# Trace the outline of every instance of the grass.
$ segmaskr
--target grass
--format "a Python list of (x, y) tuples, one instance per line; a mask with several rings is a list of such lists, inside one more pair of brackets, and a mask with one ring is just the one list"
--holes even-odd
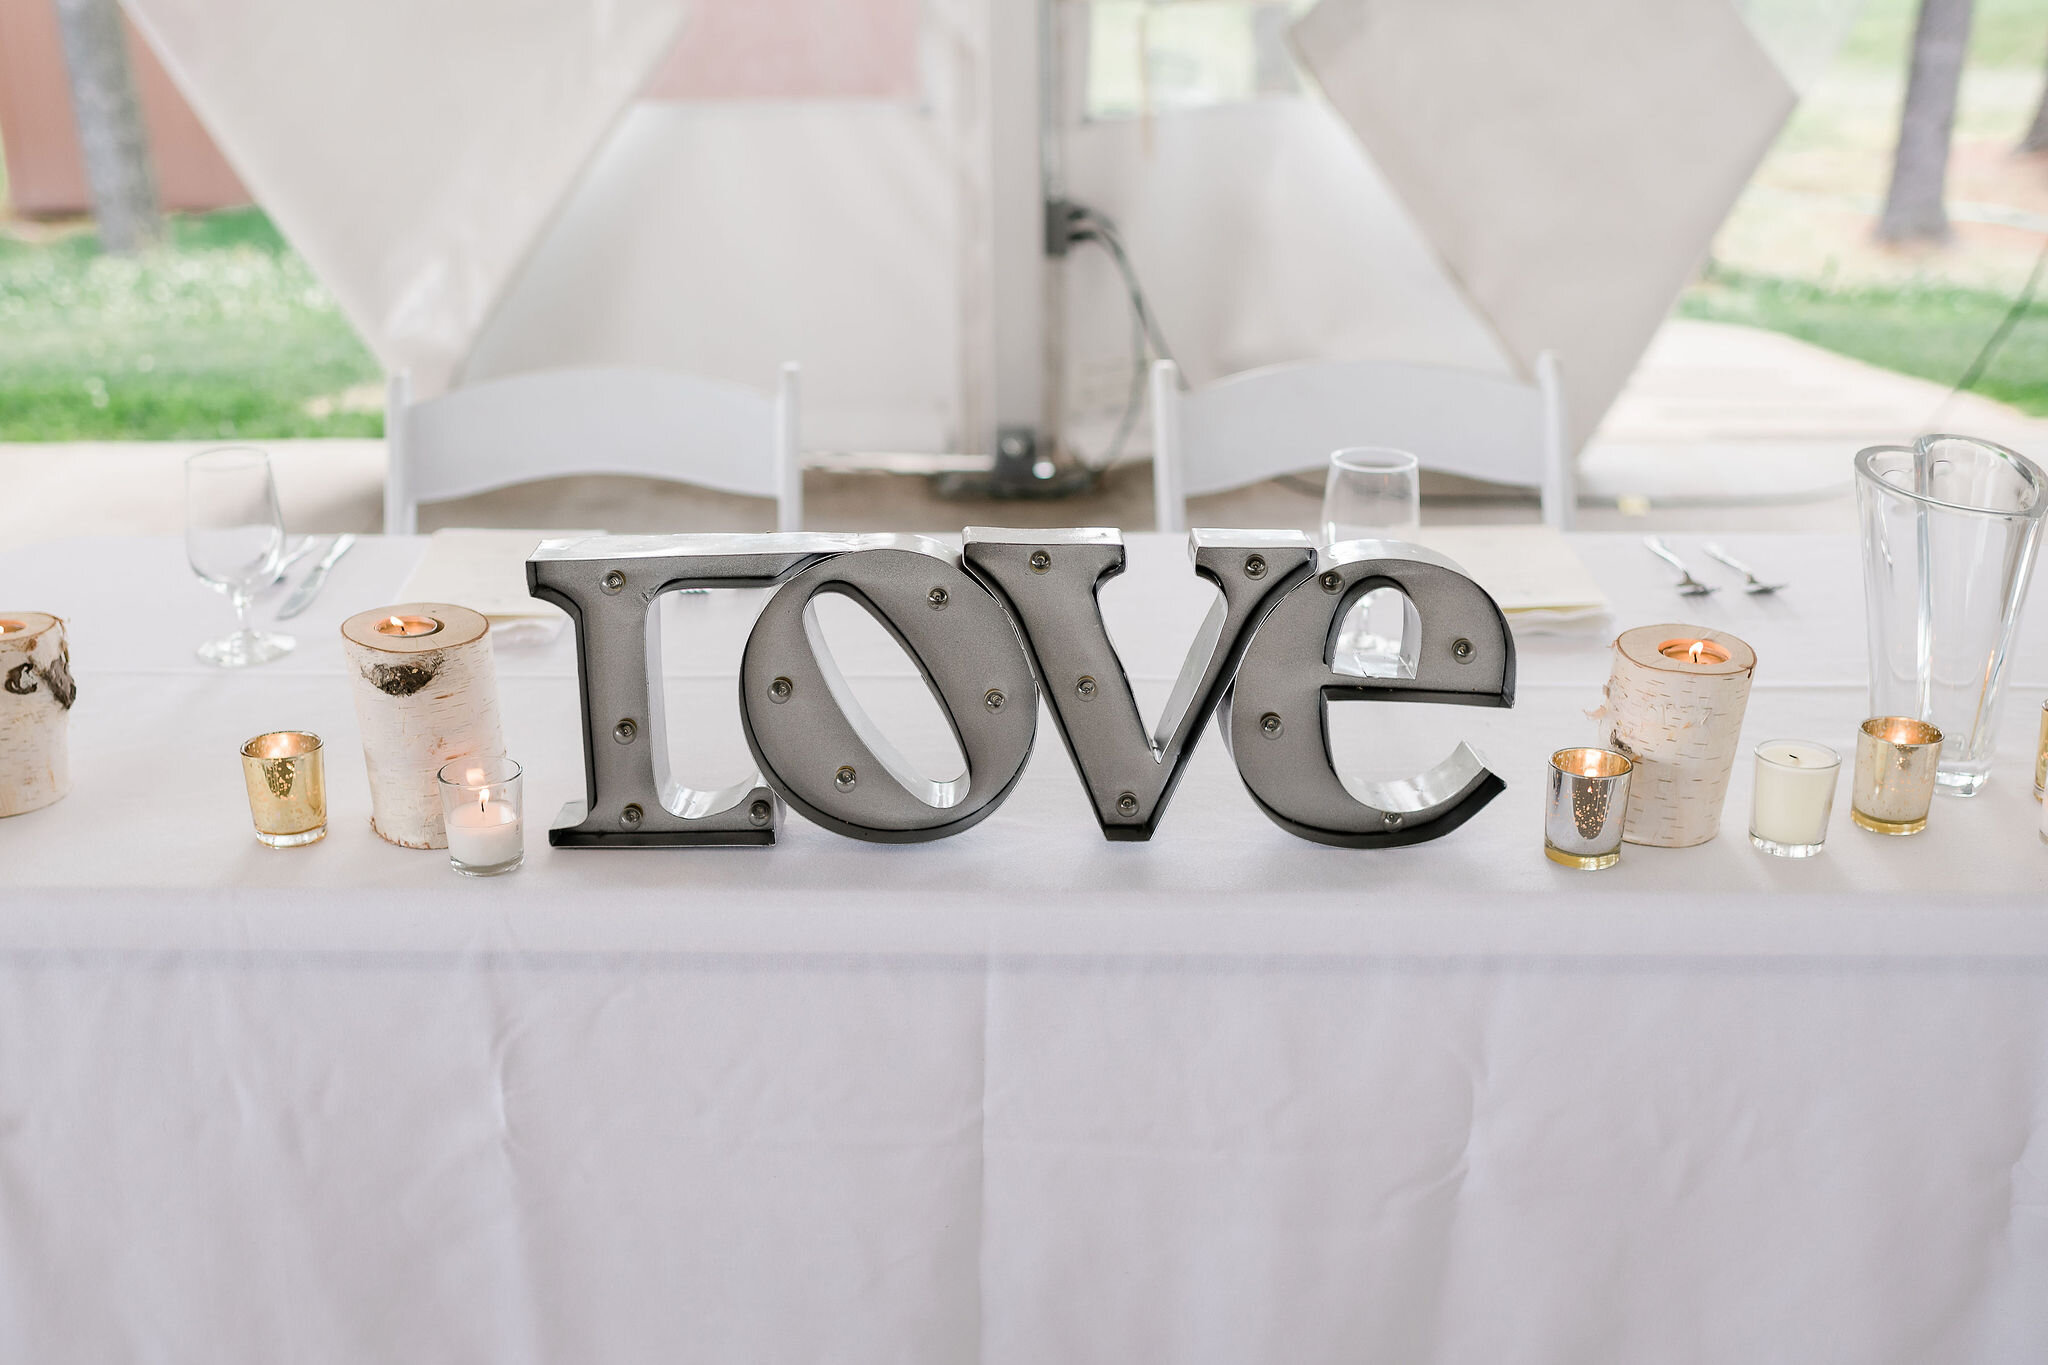
[(377, 385), (381, 372), (327, 292), (259, 210), (246, 209), (173, 218), (169, 246), (141, 257), (109, 257), (89, 231), (35, 243), (0, 234), (0, 441), (250, 438), (381, 435), (381, 411), (348, 392)]
[[(1712, 270), (1680, 299), (1679, 316), (1748, 325), (1783, 333), (1884, 368), (1950, 385), (1958, 383), (2011, 308), (2014, 299), (2003, 294), (1936, 283), (1876, 284), (1848, 287), (1720, 269)], [(2036, 297), (2021, 316), (1972, 390), (2038, 416), (2048, 416), (2048, 301)]]

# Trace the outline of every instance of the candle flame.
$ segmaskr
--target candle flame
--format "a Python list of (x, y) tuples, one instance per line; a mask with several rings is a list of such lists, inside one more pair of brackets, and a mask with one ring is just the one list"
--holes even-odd
[(479, 790), (479, 811), (480, 815), (487, 813), (487, 805), (490, 793), (488, 787)]
[(400, 617), (396, 615), (392, 615), (386, 619), (386, 624), (398, 631), (403, 631), (406, 627), (405, 621)]
[(1704, 650), (1704, 641), (1695, 641), (1688, 651), (1690, 662), (1699, 663)]

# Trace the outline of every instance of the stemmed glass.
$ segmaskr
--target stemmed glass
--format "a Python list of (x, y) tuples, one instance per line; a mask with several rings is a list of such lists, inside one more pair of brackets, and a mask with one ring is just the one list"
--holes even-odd
[(291, 636), (257, 631), (248, 623), (252, 595), (276, 579), (284, 547), (284, 529), (268, 455), (249, 447), (226, 447), (196, 453), (186, 460), (187, 522), (186, 541), (189, 564), (200, 579), (229, 597), (237, 613), (238, 629), (234, 634), (201, 644), (195, 652), (202, 661), (225, 669), (269, 662), (291, 651), (296, 642)]
[[(1326, 558), (1332, 546), (1352, 540), (1403, 540), (1420, 527), (1418, 458), (1407, 452), (1378, 446), (1338, 449), (1330, 458), (1322, 512), (1323, 548)], [(1337, 671), (1367, 677), (1413, 676), (1420, 633), (1414, 605), (1398, 590), (1379, 589), (1352, 605), (1340, 627), (1331, 662)]]

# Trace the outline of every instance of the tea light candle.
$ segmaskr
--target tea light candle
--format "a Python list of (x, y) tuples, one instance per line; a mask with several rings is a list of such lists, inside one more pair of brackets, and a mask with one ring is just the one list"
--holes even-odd
[(1632, 628), (1617, 637), (1603, 715), (1607, 748), (1628, 756), (1634, 764), (1624, 836), (1630, 843), (1685, 848), (1711, 840), (1718, 833), (1726, 791), (1739, 750), (1740, 731), (1757, 659), (1752, 647), (1733, 635), (1696, 626), (1669, 624)]
[(493, 867), (519, 859), (523, 853), (523, 838), (519, 813), (503, 800), (493, 800), (491, 789), (479, 790), (475, 805), (464, 803), (449, 811), (446, 816), (450, 855), (453, 859), (475, 867)]
[(377, 621), (374, 628), (378, 634), (391, 637), (410, 638), (438, 633), (443, 627), (443, 622), (434, 618), (415, 615), (398, 615), (394, 614)]
[(65, 625), (59, 617), (43, 612), (0, 611), (0, 817), (19, 815), (48, 807), (69, 792), (68, 717), (78, 691), (71, 674)]
[(242, 766), (253, 822), (260, 842), (274, 848), (298, 847), (321, 841), (327, 831), (327, 801), (324, 782), (324, 751), (319, 735), (302, 731), (280, 731), (258, 735), (241, 745)]
[(1545, 855), (1554, 862), (1577, 869), (1598, 870), (1615, 865), (1619, 859), (1633, 764), (1625, 755), (1609, 750), (1588, 747), (1557, 750), (1550, 758), (1545, 817)]
[[(2044, 701), (2040, 720), (2035, 781), (2035, 796), (2038, 801), (2048, 795), (2048, 701)], [(2044, 821), (2048, 821), (2048, 814), (2044, 814)]]
[(383, 839), (410, 848), (444, 848), (447, 842), (435, 775), (443, 765), (458, 757), (499, 753), (504, 749), (488, 620), (472, 609), (445, 603), (408, 603), (377, 608), (348, 618), (341, 628), (369, 784), (372, 829)]
[(513, 871), (523, 863), (523, 831), (521, 801), (521, 771), (518, 764), (504, 757), (458, 758), (442, 768), (437, 776), (451, 867), (464, 875), (487, 876)]
[(1798, 858), (1809, 857), (1822, 851), (1842, 760), (1838, 752), (1821, 744), (1791, 740), (1775, 740), (1758, 745), (1755, 751), (1755, 777), (1750, 826), (1751, 844), (1775, 856)]
[(1858, 732), (1852, 796), (1852, 817), (1859, 826), (1882, 834), (1913, 835), (1924, 830), (1934, 790), (1943, 734), (1934, 724), (1908, 717), (1877, 717), (1865, 721)]

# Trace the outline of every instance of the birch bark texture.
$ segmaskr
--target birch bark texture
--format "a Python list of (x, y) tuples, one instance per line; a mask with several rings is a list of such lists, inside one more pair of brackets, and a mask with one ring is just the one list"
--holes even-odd
[[(341, 627), (367, 767), (374, 831), (387, 841), (407, 848), (438, 849), (448, 846), (437, 786), (438, 769), (453, 758), (504, 753), (492, 644), (487, 619), (469, 608), (441, 603), (413, 603), (375, 609), (350, 617)], [(377, 625), (392, 618), (420, 617), (440, 623), (433, 633), (410, 636), (382, 634)]]
[(0, 817), (19, 815), (51, 805), (69, 793), (68, 714), (77, 693), (69, 669), (68, 646), (63, 620), (40, 612), (0, 612)]
[(1728, 633), (1682, 624), (1658, 624), (1631, 629), (1618, 637), (1603, 710), (1608, 745), (1634, 761), (1624, 833), (1627, 842), (1660, 847), (1691, 847), (1717, 837), (1756, 662), (1753, 648)]

